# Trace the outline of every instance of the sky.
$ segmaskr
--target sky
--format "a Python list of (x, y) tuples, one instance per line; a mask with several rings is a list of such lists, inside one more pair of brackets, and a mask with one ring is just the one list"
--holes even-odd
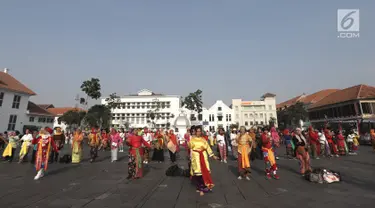
[[(34, 1), (0, 1), (0, 68), (10, 68), (8, 72), (38, 94), (31, 99), (37, 103), (51, 103), (57, 106), (74, 106), (76, 94), (84, 95), (79, 89), (82, 82), (93, 77), (100, 79), (103, 97), (115, 92), (119, 95), (134, 93), (144, 88), (159, 93), (184, 96), (199, 89), (203, 91), (204, 106), (208, 107), (218, 100), (222, 100), (229, 105), (232, 99), (257, 100), (266, 92), (277, 94), (277, 103), (304, 93), (310, 93), (329, 88), (344, 88), (359, 84), (375, 85), (375, 1), (369, 0), (262, 1), (240, 0), (187, 0), (183, 1), (167, 0), (108, 1), (98, 0), (64, 1), (32, 0)], [(360, 9), (360, 38), (338, 38), (337, 25), (337, 9)]]

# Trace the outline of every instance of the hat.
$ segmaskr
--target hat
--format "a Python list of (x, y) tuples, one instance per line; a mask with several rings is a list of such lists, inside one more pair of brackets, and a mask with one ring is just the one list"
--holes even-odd
[(45, 127), (45, 130), (50, 134), (54, 133), (53, 132), (53, 130), (51, 128), (47, 127)]

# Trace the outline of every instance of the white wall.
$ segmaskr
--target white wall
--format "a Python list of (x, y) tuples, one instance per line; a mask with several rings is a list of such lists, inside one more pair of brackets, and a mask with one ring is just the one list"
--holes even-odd
[[(42, 117), (46, 118), (50, 118), (54, 119), (55, 118), (50, 116), (36, 115), (32, 115), (28, 114), (25, 116), (24, 125), (38, 126), (36, 127), (41, 128), (48, 127), (53, 128), (54, 124), (54, 122), (39, 122), (39, 118)], [(34, 117), (34, 122), (30, 122), (30, 117)]]
[[(4, 89), (0, 89), (0, 92), (4, 92), (4, 96), (3, 100), (2, 105), (0, 108), (0, 132), (2, 132), (7, 131), (10, 115), (17, 115), (15, 130), (22, 132), (27, 110), (28, 101), (30, 96), (25, 94), (8, 91)], [(13, 101), (14, 97), (14, 95), (20, 95), (21, 97), (19, 108), (20, 109), (16, 109), (12, 108)]]
[[(159, 96), (157, 95), (147, 96), (125, 96), (120, 98), (120, 105), (116, 109), (112, 109), (112, 114), (114, 114), (112, 124), (116, 125), (121, 125), (121, 119), (124, 124), (126, 121), (130, 123), (130, 127), (143, 127), (148, 126), (147, 120), (151, 120), (146, 118), (147, 111), (155, 109), (151, 107), (147, 108), (147, 104), (144, 108), (142, 104), (138, 109), (138, 105), (133, 103), (149, 102), (151, 106), (156, 99), (160, 102), (170, 102), (170, 108), (160, 108), (159, 113), (169, 113), (174, 115), (174, 118), (166, 119), (156, 119), (154, 120), (156, 124), (160, 125), (164, 124), (165, 125), (169, 122), (172, 126), (175, 120), (179, 116), (180, 100), (180, 96), (173, 96), (163, 95)], [(101, 101), (102, 104), (106, 104), (105, 98), (102, 98)], [(126, 103), (132, 103), (129, 105)], [(138, 122), (136, 121), (138, 117)]]

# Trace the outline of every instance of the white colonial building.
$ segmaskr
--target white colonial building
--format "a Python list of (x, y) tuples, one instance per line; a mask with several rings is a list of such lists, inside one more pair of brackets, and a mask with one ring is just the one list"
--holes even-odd
[[(153, 93), (151, 90), (143, 89), (136, 94), (132, 95), (121, 96), (118, 100), (116, 108), (112, 110), (112, 127), (126, 127), (127, 125), (131, 128), (141, 128), (145, 127), (154, 128), (172, 128), (175, 120), (180, 114), (180, 96), (176, 95), (166, 95)], [(102, 104), (107, 104), (106, 98), (102, 98), (101, 101)], [(154, 117), (150, 115), (156, 115)]]
[(27, 109), (26, 116), (24, 120), (24, 125), (23, 130), (28, 129), (33, 131), (37, 131), (41, 128), (48, 127), (52, 128), (54, 127), (54, 123), (55, 115), (38, 105), (30, 101), (28, 103)]
[(232, 99), (232, 106), (234, 118), (234, 122), (239, 124), (240, 126), (244, 126), (247, 128), (263, 126), (268, 125), (273, 121), (276, 127), (277, 125), (276, 102), (276, 95), (269, 93), (265, 93), (267, 94), (263, 95), (260, 101), (244, 101), (241, 99)]
[(189, 119), (192, 120), (192, 116), (193, 117), (197, 119), (191, 123), (194, 125), (202, 125), (204, 126), (204, 130), (207, 130), (213, 132), (217, 131), (218, 126), (219, 127), (223, 127), (225, 130), (229, 130), (231, 124), (236, 124), (233, 120), (233, 110), (228, 106), (221, 100), (217, 100), (211, 107), (202, 109), (201, 115), (193, 111), (184, 108), (183, 110), (189, 115)]
[(23, 132), (24, 121), (26, 116), (29, 99), (30, 96), (36, 95), (36, 93), (31, 90), (24, 85), (8, 73), (8, 69), (4, 69), (4, 71), (0, 73), (0, 132), (16, 130)]

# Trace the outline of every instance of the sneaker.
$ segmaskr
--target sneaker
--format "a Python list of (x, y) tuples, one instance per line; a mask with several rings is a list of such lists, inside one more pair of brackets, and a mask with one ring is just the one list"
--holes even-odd
[(317, 157), (315, 158), (318, 160), (321, 158)]
[(39, 170), (37, 174), (34, 178), (34, 180), (38, 180), (42, 177), (44, 176), (43, 171), (41, 170)]
[(267, 181), (268, 180), (272, 179), (270, 174), (267, 174), (266, 177)]
[(220, 161), (223, 162), (223, 160)]
[(227, 160), (224, 160), (224, 163), (227, 163)]
[(252, 180), (250, 179), (247, 175), (245, 179), (248, 181)]
[(239, 175), (238, 180), (242, 180), (242, 176), (240, 176)]
[(279, 180), (279, 176), (276, 174), (274, 174), (273, 177), (275, 180)]
[(275, 157), (276, 160), (279, 160), (279, 157)]

